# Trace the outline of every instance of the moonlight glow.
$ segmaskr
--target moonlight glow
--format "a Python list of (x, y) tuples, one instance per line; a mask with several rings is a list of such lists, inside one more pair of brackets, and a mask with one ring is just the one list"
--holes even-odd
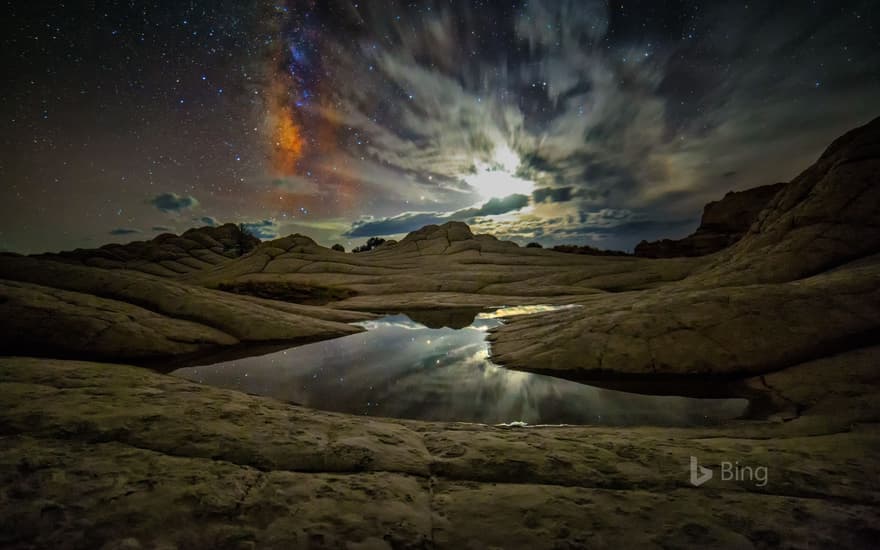
[(534, 182), (522, 178), (517, 175), (521, 162), (517, 154), (509, 146), (505, 145), (496, 149), (492, 162), (486, 163), (479, 162), (475, 163), (476, 174), (465, 176), (464, 180), (484, 199), (501, 198), (516, 194), (529, 195), (533, 193), (535, 186)]
[(221, 3), (159, 1), (155, 3), (110, 3), (84, 22), (81, 3), (56, 3), (46, 11), (10, 3), (6, 39), (9, 78), (3, 90), (4, 200), (0, 202), (0, 249), (21, 252), (83, 248), (183, 231), (197, 224), (235, 222), (258, 228), (261, 239), (301, 232), (328, 246), (338, 243), (350, 249), (370, 237), (387, 238), (453, 218), (468, 223), (475, 231), (522, 243), (571, 244), (630, 250), (641, 240), (684, 236), (697, 226), (703, 205), (732, 191), (790, 179), (819, 155), (829, 139), (874, 117), (880, 90), (876, 2), (819, 0), (805, 3), (758, 0), (746, 3), (565, 0), (420, 2), (319, 0)]

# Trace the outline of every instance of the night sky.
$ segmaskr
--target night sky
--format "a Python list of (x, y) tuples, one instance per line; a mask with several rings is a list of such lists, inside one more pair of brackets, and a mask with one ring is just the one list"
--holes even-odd
[(684, 236), (696, 227), (703, 204), (733, 190), (788, 180), (810, 164), (832, 139), (880, 114), (880, 4), (876, 0), (704, 2), (554, 0), (397, 2), (376, 0), (267, 2), (194, 0), (126, 2), (84, 0), (76, 2), (9, 2), (4, 13), (3, 55), (0, 250), (38, 252), (150, 238), (162, 232), (224, 222), (243, 223), (262, 239), (300, 231), (325, 244), (356, 245), (371, 236), (395, 237), (427, 224), (462, 219), (476, 230), (524, 242), (588, 244), (606, 248), (630, 248), (641, 239)]

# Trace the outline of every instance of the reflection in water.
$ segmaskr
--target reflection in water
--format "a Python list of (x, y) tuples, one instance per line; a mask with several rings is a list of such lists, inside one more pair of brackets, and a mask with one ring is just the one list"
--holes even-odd
[(471, 325), (479, 314), (483, 312), (483, 308), (447, 308), (446, 309), (420, 310), (407, 311), (406, 314), (411, 320), (428, 328), (434, 329), (441, 328), (448, 328), (459, 329), (467, 327)]
[(178, 369), (172, 374), (200, 382), (266, 396), (315, 408), (364, 415), (431, 420), (494, 423), (525, 422), (530, 424), (679, 425), (709, 424), (740, 416), (748, 403), (742, 399), (701, 399), (667, 396), (648, 396), (608, 390), (546, 376), (508, 370), (495, 365), (488, 358), (487, 330), (502, 323), (501, 317), (556, 309), (549, 306), (527, 306), (480, 313), (466, 328), (429, 328), (402, 314), (359, 323), (367, 332), (312, 344), (269, 354), (211, 365)]

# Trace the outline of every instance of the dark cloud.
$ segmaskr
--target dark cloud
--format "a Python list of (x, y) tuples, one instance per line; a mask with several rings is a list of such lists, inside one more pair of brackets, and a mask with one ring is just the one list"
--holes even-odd
[(514, 194), (503, 198), (493, 198), (489, 200), (481, 206), (476, 208), (463, 209), (452, 214), (451, 219), (458, 220), (463, 220), (483, 216), (499, 215), (519, 210), (529, 205), (529, 196), (518, 194)]
[(172, 212), (176, 213), (185, 210), (190, 209), (198, 205), (198, 201), (193, 196), (180, 196), (175, 193), (161, 193), (149, 201), (154, 206), (159, 210), (166, 213)]
[(354, 222), (349, 230), (344, 233), (344, 237), (353, 238), (394, 235), (415, 231), (426, 225), (441, 224), (451, 219), (436, 213), (404, 213), (397, 216), (386, 218), (361, 220)]
[(560, 188), (542, 188), (536, 189), (533, 193), (533, 198), (536, 203), (549, 202), (567, 202), (571, 200), (573, 196), (572, 191), (573, 187), (564, 187)]
[(165, 226), (161, 226), (157, 225), (152, 227), (151, 230), (155, 232), (161, 232), (165, 233), (172, 232), (173, 228)]
[(409, 212), (386, 218), (360, 220), (352, 224), (352, 228), (343, 235), (350, 238), (394, 235), (411, 232), (427, 225), (445, 223), (449, 221), (469, 221), (481, 216), (494, 216), (516, 211), (529, 205), (529, 197), (524, 195), (515, 194), (502, 198), (495, 198), (491, 199), (479, 207), (464, 209), (451, 213)]
[(214, 218), (209, 216), (194, 218), (194, 221), (201, 224), (213, 227), (219, 225), (219, 221)]
[(140, 229), (130, 228), (126, 228), (116, 228), (108, 232), (110, 235), (119, 236), (135, 234), (141, 233)]
[(276, 221), (267, 219), (259, 220), (260, 221), (242, 223), (241, 226), (244, 231), (262, 240), (278, 238), (278, 225)]
[(667, 236), (682, 229), (692, 229), (698, 220), (687, 219), (685, 220), (643, 220), (621, 223), (616, 225), (600, 226), (592, 226), (586, 225), (562, 232), (568, 236), (581, 235), (613, 235), (627, 237), (634, 235), (646, 235)]

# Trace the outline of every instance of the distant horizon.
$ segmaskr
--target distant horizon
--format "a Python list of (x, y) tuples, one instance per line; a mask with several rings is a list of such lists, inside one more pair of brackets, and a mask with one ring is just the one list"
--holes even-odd
[[(181, 238), (188, 231), (222, 227), (226, 225), (233, 225), (241, 227), (242, 223), (228, 222), (218, 222), (213, 225), (195, 225), (179, 231), (163, 231), (153, 228), (154, 235), (150, 236), (146, 233), (136, 232), (128, 235), (143, 235), (144, 238), (133, 238), (129, 240), (115, 241), (110, 240), (94, 247), (80, 247), (72, 249), (46, 250), (27, 252), (19, 252), (11, 250), (0, 250), (0, 253), (9, 253), (27, 255), (58, 254), (78, 250), (87, 250), (100, 248), (107, 245), (119, 245), (123, 246), (137, 242), (149, 242), (164, 234), (171, 234)], [(247, 233), (256, 238), (262, 243), (266, 243), (297, 235), (308, 237), (321, 246), (328, 249), (337, 244), (344, 246), (346, 253), (352, 252), (351, 248), (365, 244), (369, 239), (379, 238), (385, 241), (400, 241), (410, 234), (432, 225), (441, 227), (444, 223), (438, 224), (428, 224), (416, 230), (396, 235), (369, 237), (357, 240), (352, 240), (344, 242), (334, 242), (327, 244), (316, 239), (311, 235), (296, 232), (269, 238), (262, 238), (250, 232)], [(631, 250), (607, 249), (594, 245), (579, 243), (554, 243), (547, 245), (540, 243), (543, 248), (550, 250), (555, 246), (591, 246), (599, 250), (604, 250), (612, 252), (624, 252), (631, 253)], [(513, 242), (523, 247), (533, 241), (522, 242), (512, 239), (498, 239)], [(474, 232), (475, 236), (488, 234)], [(460, 222), (452, 220), (461, 223), (470, 226), (467, 222)]]
[[(623, 241), (630, 244), (615, 247), (603, 246), (603, 239), (569, 238), (563, 241), (551, 241), (544, 237), (527, 238), (521, 237), (508, 237), (487, 231), (474, 230), (475, 220), (455, 219), (455, 212), (442, 216), (436, 216), (429, 213), (415, 213), (428, 215), (429, 222), (404, 232), (392, 234), (378, 233), (366, 236), (350, 237), (344, 234), (335, 240), (329, 240), (308, 232), (310, 227), (291, 224), (285, 226), (292, 228), (290, 232), (283, 234), (273, 234), (266, 232), (267, 228), (274, 230), (276, 226), (273, 220), (264, 220), (256, 222), (240, 221), (222, 221), (209, 216), (192, 218), (192, 225), (180, 230), (172, 226), (154, 226), (146, 230), (135, 228), (118, 228), (108, 232), (103, 242), (75, 247), (44, 250), (13, 250), (0, 246), (0, 253), (10, 253), (26, 255), (53, 254), (73, 251), (79, 249), (95, 249), (111, 244), (125, 245), (130, 243), (151, 241), (165, 232), (180, 236), (188, 231), (234, 224), (262, 242), (268, 242), (298, 234), (308, 237), (326, 249), (338, 244), (350, 252), (352, 248), (365, 244), (371, 238), (400, 241), (411, 233), (432, 225), (439, 226), (449, 222), (465, 223), (475, 235), (488, 234), (501, 240), (513, 242), (521, 246), (531, 243), (538, 243), (543, 248), (551, 249), (556, 246), (586, 246), (602, 251), (632, 253), (639, 243), (681, 239), (692, 234), (700, 226), (702, 211), (708, 204), (720, 201), (729, 194), (742, 192), (774, 184), (766, 183), (741, 189), (730, 189), (703, 204), (698, 217), (664, 225), (669, 229), (668, 234), (656, 233), (651, 239), (632, 237)], [(846, 132), (829, 139), (816, 156), (816, 161), (832, 142)], [(774, 183), (787, 183), (808, 169), (807, 165), (798, 170), (792, 178)], [(481, 208), (493, 207), (499, 200), (493, 199), (484, 204)], [(880, 115), (863, 124), (847, 130), (847, 132), (877, 120)], [(359, 227), (355, 223), (348, 232), (352, 232)], [(417, 221), (419, 216), (410, 217), (409, 222)], [(605, 231), (598, 229), (600, 235)]]

